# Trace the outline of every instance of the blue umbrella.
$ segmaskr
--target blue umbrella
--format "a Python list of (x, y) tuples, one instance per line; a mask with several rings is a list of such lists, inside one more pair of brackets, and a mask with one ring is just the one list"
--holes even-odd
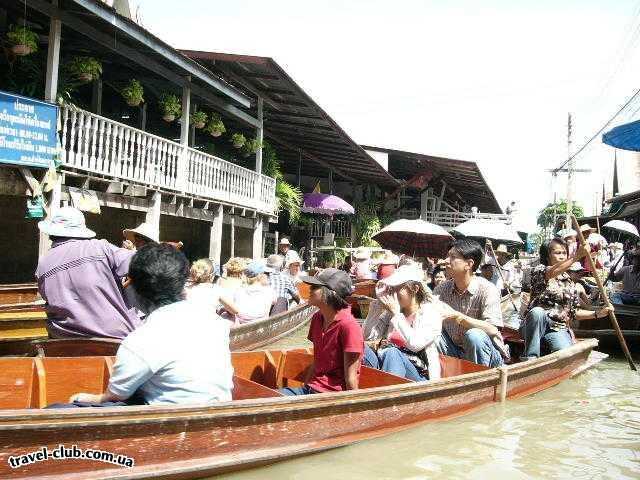
[(640, 151), (640, 120), (625, 124), (624, 124), (614, 128), (602, 136), (603, 143), (619, 149), (634, 151)]

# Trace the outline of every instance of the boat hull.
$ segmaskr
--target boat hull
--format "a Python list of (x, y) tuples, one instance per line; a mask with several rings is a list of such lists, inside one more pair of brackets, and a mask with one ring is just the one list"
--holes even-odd
[[(98, 338), (48, 339), (44, 337), (35, 338), (14, 336), (16, 337), (6, 337), (0, 341), (0, 356), (56, 356), (60, 357), (69, 356), (76, 356), (115, 355), (119, 345), (120, 340)], [(256, 349), (273, 343), (305, 325), (317, 309), (307, 304), (303, 304), (280, 314), (258, 321), (230, 328), (230, 347), (232, 351), (243, 351)], [(22, 321), (24, 328), (28, 328), (29, 321)]]
[[(432, 382), (404, 383), (354, 391), (299, 397), (284, 397), (243, 400), (210, 406), (145, 407), (58, 410), (0, 411), (0, 478), (25, 478), (105, 479), (112, 478), (195, 478), (269, 463), (377, 437), (432, 421), (444, 420), (487, 407), (503, 399), (516, 398), (548, 388), (582, 371), (588, 363), (589, 354), (598, 342), (589, 338), (567, 349), (538, 359), (498, 369), (485, 369)], [(8, 457), (35, 451), (45, 446), (51, 451), (61, 444), (86, 449), (97, 449), (135, 458), (135, 468), (123, 468), (86, 460), (43, 462), (11, 470), (7, 465)]]

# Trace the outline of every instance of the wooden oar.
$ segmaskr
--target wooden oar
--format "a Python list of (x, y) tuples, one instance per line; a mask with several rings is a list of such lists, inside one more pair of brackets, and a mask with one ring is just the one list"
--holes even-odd
[[(637, 368), (634, 363), (623, 335), (620, 328), (614, 311), (607, 295), (601, 279), (595, 267), (595, 265), (590, 253), (585, 256), (593, 273), (601, 295), (605, 303), (606, 307), (610, 308), (609, 313), (609, 317), (614, 328), (622, 349), (628, 361), (629, 365), (632, 370), (637, 371)], [(579, 238), (581, 244), (586, 246), (588, 249), (588, 245), (586, 241), (575, 216), (571, 214), (572, 221)]]
[(506, 287), (509, 295), (509, 298), (511, 302), (515, 312), (518, 313), (518, 309), (513, 299), (512, 294), (510, 287), (505, 280), (493, 247), (491, 240), (487, 239), (486, 242), (490, 249), (491, 253), (496, 264), (496, 267), (503, 283)]

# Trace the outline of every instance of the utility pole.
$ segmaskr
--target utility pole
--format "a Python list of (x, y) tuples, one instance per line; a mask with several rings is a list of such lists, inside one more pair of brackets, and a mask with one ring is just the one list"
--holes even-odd
[(572, 131), (572, 118), (571, 113), (568, 113), (567, 149), (568, 158), (567, 175), (568, 173), (567, 182), (567, 205), (565, 223), (565, 228), (568, 229), (572, 227), (571, 218), (573, 203), (573, 187), (574, 161), (571, 155)]

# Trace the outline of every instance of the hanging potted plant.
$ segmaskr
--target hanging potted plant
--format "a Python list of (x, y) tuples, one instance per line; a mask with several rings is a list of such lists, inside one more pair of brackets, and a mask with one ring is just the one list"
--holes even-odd
[(244, 157), (247, 157), (252, 154), (255, 154), (259, 149), (262, 145), (262, 142), (255, 138), (251, 139), (247, 139), (245, 143), (242, 148)]
[(205, 129), (210, 135), (214, 137), (218, 137), (222, 135), (222, 134), (226, 132), (226, 128), (219, 115), (215, 113), (213, 113)]
[(234, 133), (231, 137), (231, 141), (234, 147), (238, 149), (243, 147), (246, 142), (246, 139), (244, 135), (240, 133)]
[(28, 55), (38, 50), (38, 36), (32, 30), (25, 26), (12, 25), (7, 35), (7, 40), (11, 45), (11, 49), (14, 54), (18, 56), (23, 56)]
[(90, 82), (99, 78), (102, 73), (102, 63), (93, 57), (89, 57), (77, 56), (68, 65), (69, 72), (79, 80), (84, 83)]
[(129, 83), (121, 92), (122, 95), (128, 105), (133, 107), (137, 106), (144, 100), (143, 97), (144, 90), (140, 82), (135, 79), (131, 79)]
[(193, 113), (192, 113), (190, 117), (190, 121), (193, 126), (197, 129), (202, 129), (205, 125), (208, 117), (206, 113), (202, 111), (197, 111)]
[(163, 116), (163, 120), (167, 122), (171, 122), (175, 120), (175, 118), (181, 114), (181, 105), (180, 101), (177, 96), (173, 94), (168, 94), (166, 93), (161, 96), (159, 104)]

